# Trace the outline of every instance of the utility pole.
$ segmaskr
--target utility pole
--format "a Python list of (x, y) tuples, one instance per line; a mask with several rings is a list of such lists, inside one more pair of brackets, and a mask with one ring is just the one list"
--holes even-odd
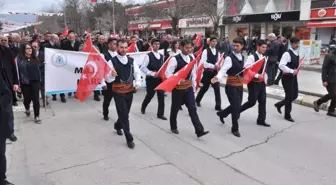
[(115, 0), (112, 0), (112, 9), (113, 13), (112, 18), (113, 16), (112, 20), (113, 18), (113, 33), (114, 35), (116, 30), (115, 29)]

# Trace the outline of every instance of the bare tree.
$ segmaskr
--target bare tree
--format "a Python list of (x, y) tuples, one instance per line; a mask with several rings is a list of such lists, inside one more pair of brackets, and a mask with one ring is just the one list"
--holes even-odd
[(221, 0), (217, 1), (219, 0), (195, 0), (196, 5), (198, 10), (202, 13), (210, 17), (213, 23), (213, 34), (217, 36), (218, 36), (218, 30), (221, 18), (225, 15), (226, 8), (224, 8), (224, 5), (219, 7), (218, 6), (218, 2), (221, 2)]

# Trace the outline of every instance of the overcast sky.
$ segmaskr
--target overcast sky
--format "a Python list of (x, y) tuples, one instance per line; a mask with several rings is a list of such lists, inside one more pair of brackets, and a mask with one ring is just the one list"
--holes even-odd
[[(2, 12), (41, 12), (42, 9), (46, 7), (49, 7), (54, 4), (56, 6), (58, 6), (60, 0), (0, 0), (1, 1), (5, 1), (5, 3)], [(128, 0), (116, 0), (119, 2), (125, 3)], [(135, 0), (135, 2), (141, 2), (144, 0)], [(91, 0), (87, 0), (89, 1)]]

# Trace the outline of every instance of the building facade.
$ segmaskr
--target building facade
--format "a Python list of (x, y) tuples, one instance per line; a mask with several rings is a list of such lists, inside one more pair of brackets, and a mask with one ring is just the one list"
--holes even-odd
[(310, 30), (311, 36), (310, 34), (311, 39), (320, 40), (321, 40), (323, 45), (326, 45), (330, 43), (336, 36), (336, 0), (312, 0), (311, 2), (310, 15), (308, 19), (311, 20), (307, 23), (307, 27), (311, 29)]
[(183, 36), (192, 36), (192, 35), (201, 33), (206, 36), (209, 36), (211, 33), (213, 29), (213, 22), (211, 18), (209, 17), (197, 17), (193, 18), (188, 18), (180, 19), (179, 22), (180, 34)]
[(301, 1), (305, 0), (219, 0), (218, 5), (224, 7), (218, 7), (218, 11), (223, 11), (223, 15), (221, 29), (221, 35), (232, 39), (237, 36), (257, 37), (265, 40), (269, 33), (273, 33), (289, 38), (292, 36), (296, 36), (301, 39), (309, 39), (310, 35), (310, 30), (306, 26), (306, 21), (300, 21), (301, 13)]

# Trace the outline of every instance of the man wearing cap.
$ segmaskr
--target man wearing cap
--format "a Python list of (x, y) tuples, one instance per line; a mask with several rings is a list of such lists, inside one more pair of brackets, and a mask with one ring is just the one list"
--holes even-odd
[[(203, 97), (208, 90), (210, 86), (211, 82), (211, 79), (215, 76), (216, 76), (219, 69), (218, 64), (220, 56), (219, 52), (216, 48), (217, 42), (217, 38), (215, 37), (211, 37), (210, 40), (210, 44), (209, 48), (205, 49), (202, 54), (201, 61), (201, 63), (204, 63), (204, 69), (203, 76), (201, 81), (203, 84), (196, 98), (196, 105), (201, 108), (201, 101)], [(218, 81), (217, 83), (211, 85), (214, 90), (215, 98), (215, 110), (220, 111), (221, 109), (221, 104), (220, 85)]]
[(282, 83), (285, 93), (285, 99), (276, 103), (275, 106), (280, 114), (282, 114), (281, 108), (285, 105), (285, 113), (284, 117), (286, 121), (294, 122), (294, 120), (291, 115), (292, 107), (292, 102), (296, 100), (298, 96), (298, 86), (297, 75), (298, 71), (297, 70), (299, 66), (300, 60), (298, 48), (299, 48), (299, 39), (293, 36), (290, 40), (291, 47), (288, 51), (284, 53), (280, 60), (279, 67), (282, 71), (283, 72)]
[(327, 88), (328, 94), (318, 100), (314, 102), (314, 109), (317, 113), (319, 110), (320, 105), (331, 100), (327, 115), (329, 116), (336, 117), (335, 107), (336, 105), (336, 45), (332, 44), (331, 46), (330, 44), (330, 49), (329, 54), (325, 57), (322, 68), (322, 78), (323, 86)]

